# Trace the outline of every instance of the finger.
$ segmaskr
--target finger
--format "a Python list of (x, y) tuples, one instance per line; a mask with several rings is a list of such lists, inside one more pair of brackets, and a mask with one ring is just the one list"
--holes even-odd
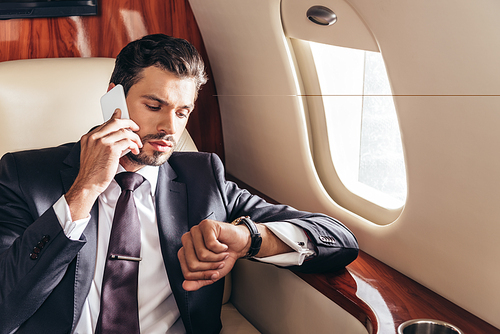
[(121, 121), (116, 124), (121, 124), (133, 131), (139, 131), (139, 128), (137, 124), (132, 120), (128, 118), (122, 119), (121, 114), (122, 116), (122, 112), (120, 108), (116, 108), (108, 122), (114, 122), (115, 120), (119, 120)]
[(186, 268), (185, 258), (183, 256), (182, 247), (178, 254), (179, 259), (181, 264), (181, 268), (185, 279), (182, 285), (186, 291), (195, 291), (199, 289), (204, 286), (212, 284), (218, 280), (221, 275), (216, 271), (199, 272), (195, 273), (190, 272)]
[(111, 119), (121, 119), (121, 115), (122, 113), (120, 108), (116, 108), (113, 113), (111, 117)]
[(130, 145), (130, 149), (137, 147), (137, 150), (143, 146), (142, 142), (139, 136), (135, 133), (125, 128), (119, 128), (115, 131), (109, 133), (101, 138), (100, 138), (104, 144), (112, 144), (110, 145), (116, 144), (120, 145), (121, 148), (126, 147), (123, 149), (129, 148)]
[(194, 291), (198, 290), (203, 287), (208, 285), (212, 284), (218, 280), (197, 280), (195, 281), (185, 280), (182, 285), (182, 286), (185, 291)]
[[(220, 244), (215, 238), (213, 234), (210, 230), (204, 229), (198, 225), (193, 227), (190, 232), (194, 250), (196, 252), (196, 256), (199, 261), (206, 262), (212, 262), (223, 261), (227, 257), (227, 253), (221, 253), (227, 250), (227, 246), (222, 247), (218, 248), (212, 245), (211, 248), (207, 247), (214, 239), (217, 244)], [(219, 250), (216, 254), (213, 249)]]
[(116, 143), (122, 145), (122, 152), (128, 149), (129, 150), (134, 154), (136, 154), (136, 155), (140, 153), (140, 148), (142, 148), (143, 144), (140, 137), (135, 133), (131, 131), (127, 130), (123, 130), (121, 131), (125, 131), (124, 138)]
[[(136, 132), (140, 129), (138, 125), (133, 120), (129, 119), (123, 119), (118, 117), (116, 118), (112, 117), (109, 121), (103, 124), (103, 129), (108, 132), (111, 132), (116, 131), (123, 128), (124, 129), (128, 129), (134, 132)], [(121, 111), (118, 108), (117, 111)]]
[(124, 155), (128, 152), (132, 152), (133, 154), (137, 155), (140, 153), (140, 149), (142, 146), (142, 142), (139, 141), (139, 142), (127, 139), (124, 139), (116, 143), (118, 147), (120, 153), (120, 157)]
[(122, 130), (130, 130), (128, 132), (136, 135), (138, 140), (141, 140), (135, 132), (139, 131), (139, 126), (133, 121), (129, 119), (125, 119), (111, 118), (110, 120), (102, 124), (83, 136), (82, 137), (82, 141), (89, 142), (89, 143), (98, 141), (99, 139), (104, 138), (113, 134), (118, 133), (126, 134), (126, 132), (122, 132)]
[(210, 266), (204, 267), (204, 263), (201, 263), (202, 266), (194, 265), (187, 260), (184, 246), (178, 251), (178, 256), (185, 279), (192, 280), (196, 280), (201, 279), (203, 280), (208, 279), (212, 279), (220, 274), (219, 270), (225, 267), (225, 262), (213, 263), (209, 263)]
[[(187, 271), (192, 273), (197, 272), (212, 271), (220, 269), (223, 267), (223, 262), (228, 256), (228, 254), (217, 254), (216, 256), (221, 257), (216, 261), (200, 261), (197, 255), (192, 239), (192, 233), (188, 232), (189, 233), (184, 234), (181, 240), (183, 245), (182, 250), (183, 261), (185, 262)], [(205, 278), (209, 278), (208, 274), (202, 277)], [(199, 279), (199, 276), (195, 277)]]
[(228, 250), (228, 246), (225, 244), (220, 242), (219, 240), (221, 228), (220, 223), (216, 221), (210, 220), (204, 220), (198, 225), (201, 234), (203, 238), (203, 242), (206, 248), (210, 251), (217, 254), (224, 252)]
[(193, 273), (188, 270), (185, 260), (184, 251), (184, 246), (178, 251), (178, 256), (181, 266), (185, 280), (182, 285), (186, 291), (194, 291), (199, 289), (204, 286), (211, 284), (217, 281), (221, 278), (225, 276), (231, 270), (233, 266), (235, 261), (230, 258), (226, 261), (229, 263), (224, 262), (223, 268), (219, 271), (213, 271), (197, 272)]
[[(190, 269), (185, 256), (184, 247), (183, 247), (178, 251), (178, 256), (184, 278), (187, 280), (216, 280), (221, 276), (218, 270), (192, 270)], [(223, 268), (225, 264), (220, 262), (219, 269)]]

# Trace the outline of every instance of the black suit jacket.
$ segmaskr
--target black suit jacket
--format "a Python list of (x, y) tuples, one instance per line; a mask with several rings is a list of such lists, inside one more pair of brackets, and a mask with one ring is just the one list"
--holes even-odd
[[(70, 333), (77, 323), (93, 277), (95, 264), (98, 208), (96, 203), (92, 209), (90, 222), (79, 241), (71, 241), (64, 234), (52, 206), (71, 186), (78, 174), (80, 145), (72, 143), (53, 148), (20, 152), (5, 155), (0, 162), (0, 334), (7, 334), (18, 327), (18, 333)], [(185, 326), (188, 333), (217, 333), (221, 330), (220, 313), (223, 290), (223, 280), (194, 292), (187, 292), (182, 289), (183, 276), (176, 253), (181, 246), (181, 235), (205, 218), (228, 222), (246, 214), (258, 222), (286, 221), (303, 228), (316, 246), (317, 256), (298, 267), (290, 268), (306, 272), (325, 272), (338, 270), (356, 258), (358, 250), (356, 240), (350, 231), (338, 221), (325, 215), (302, 212), (283, 205), (270, 205), (260, 198), (238, 188), (234, 183), (225, 181), (222, 163), (215, 154), (178, 152), (173, 154), (167, 163), (160, 167), (156, 195), (157, 218), (162, 254), (170, 283)]]

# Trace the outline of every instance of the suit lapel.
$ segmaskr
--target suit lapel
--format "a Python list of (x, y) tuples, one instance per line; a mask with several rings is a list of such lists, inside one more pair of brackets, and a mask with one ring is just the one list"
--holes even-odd
[[(72, 329), (74, 329), (89, 291), (94, 274), (97, 245), (98, 202), (96, 201), (91, 211), (91, 218), (87, 226), (82, 235), (81, 240), (87, 241), (77, 255), (75, 272), (74, 293), (74, 299), (73, 322)], [(76, 143), (64, 162), (69, 168), (61, 170), (61, 178), (65, 194), (69, 190), (78, 175), (80, 160), (80, 142)]]
[(181, 238), (184, 233), (188, 232), (189, 228), (188, 223), (188, 208), (186, 188), (186, 184), (176, 181), (177, 175), (169, 164), (166, 163), (159, 168), (158, 181), (156, 191), (156, 203), (157, 219), (162, 253), (170, 284), (176, 300), (187, 332), (191, 332), (192, 326), (189, 317), (189, 305), (188, 300), (189, 294), (182, 287), (183, 277), (180, 265), (177, 257), (177, 253), (181, 246)]
[(183, 234), (188, 231), (187, 221), (188, 217), (186, 188), (184, 183), (175, 182), (176, 174), (167, 162), (159, 169), (159, 173), (156, 194), (156, 205), (158, 224), (160, 231), (160, 236), (167, 244), (165, 246), (169, 254), (163, 254), (165, 261), (170, 261), (177, 262), (177, 251), (180, 246), (180, 239)]
[(75, 180), (77, 176), (79, 171), (80, 159), (80, 144), (78, 141), (73, 147), (68, 155), (64, 161), (64, 163), (69, 167), (66, 169), (62, 169), (60, 173), (62, 182), (63, 183), (64, 193), (66, 193), (69, 189)]

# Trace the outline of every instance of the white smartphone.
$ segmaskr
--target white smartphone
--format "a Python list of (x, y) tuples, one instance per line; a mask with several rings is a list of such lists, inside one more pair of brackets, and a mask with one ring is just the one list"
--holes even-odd
[(129, 115), (125, 97), (124, 90), (122, 85), (118, 84), (101, 97), (100, 101), (104, 122), (107, 122), (111, 117), (116, 109), (119, 108), (121, 111), (121, 119), (128, 119)]
[[(119, 108), (121, 111), (121, 119), (129, 119), (129, 114), (123, 87), (121, 84), (118, 84), (101, 97), (100, 101), (104, 122), (107, 122), (111, 117), (116, 109)], [(131, 151), (128, 149), (121, 153), (122, 157)]]

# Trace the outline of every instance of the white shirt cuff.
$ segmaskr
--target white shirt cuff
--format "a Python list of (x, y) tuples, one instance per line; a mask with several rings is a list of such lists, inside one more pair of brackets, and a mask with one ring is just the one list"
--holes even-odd
[(71, 215), (70, 210), (64, 195), (53, 205), (54, 211), (65, 234), (69, 239), (74, 240), (79, 240), (88, 223), (90, 219), (90, 215), (86, 218), (75, 221), (73, 221)]
[(253, 258), (259, 261), (281, 266), (303, 265), (304, 260), (315, 255), (314, 246), (309, 240), (303, 229), (290, 223), (284, 222), (272, 222), (270, 223), (263, 223), (268, 228), (281, 240), (294, 250), (294, 252), (285, 253), (263, 258)]

